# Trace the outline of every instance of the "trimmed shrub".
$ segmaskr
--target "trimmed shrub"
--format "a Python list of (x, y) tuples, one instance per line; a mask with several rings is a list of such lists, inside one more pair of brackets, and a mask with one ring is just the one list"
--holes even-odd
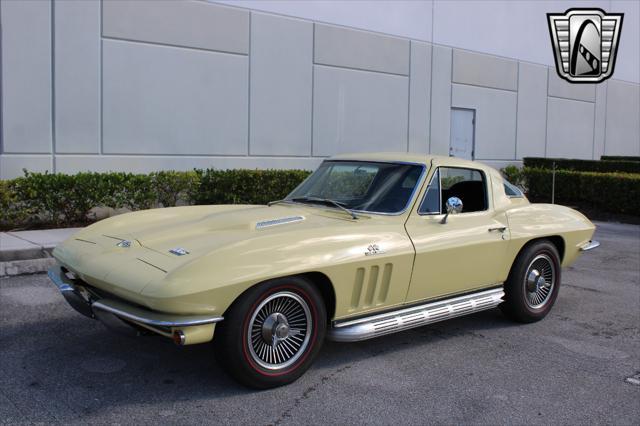
[(524, 157), (522, 166), (530, 168), (552, 169), (555, 161), (556, 169), (561, 170), (587, 171), (604, 173), (613, 172), (640, 173), (640, 162), (635, 161), (619, 160), (602, 161), (598, 160), (588, 160), (572, 159), (552, 158)]
[(18, 194), (15, 187), (16, 185), (16, 180), (6, 181), (0, 180), (0, 229), (3, 229), (4, 225), (13, 224), (23, 224), (28, 222), (29, 218), (33, 215), (33, 211), (28, 207), (26, 203), (18, 198)]
[[(605, 212), (629, 214), (636, 216), (640, 215), (640, 174), (622, 173), (607, 173), (585, 172), (566, 170), (556, 170), (555, 185), (555, 202), (559, 204), (579, 205), (600, 210)], [(544, 169), (524, 168), (523, 171), (527, 181), (529, 199), (533, 202), (551, 202), (553, 171)]]
[(200, 187), (194, 199), (195, 204), (265, 204), (272, 201), (284, 198), (309, 175), (310, 171), (300, 170), (249, 170), (245, 169), (229, 170), (218, 170), (209, 169), (205, 170), (196, 170), (200, 179)]
[(196, 197), (200, 187), (200, 174), (195, 171), (186, 172), (166, 171), (155, 172), (150, 174), (151, 182), (158, 203), (164, 207), (172, 207), (178, 205), (191, 204)]
[(640, 157), (638, 156), (601, 156), (601, 160), (604, 161), (627, 161), (640, 162)]
[(38, 227), (54, 227), (84, 225), (96, 219), (89, 214), (94, 207), (124, 208), (133, 210), (194, 204), (265, 204), (270, 201), (283, 198), (309, 175), (310, 171), (298, 170), (215, 170), (209, 169), (183, 172), (173, 171), (154, 172), (147, 175), (117, 172), (109, 173), (80, 173), (73, 175), (25, 172), (25, 176), (11, 180), (0, 181), (0, 229), (20, 229)]
[[(92, 222), (96, 219), (90, 216), (90, 211), (96, 207), (126, 208), (130, 210), (137, 210), (155, 207), (196, 204), (265, 204), (270, 201), (283, 198), (304, 180), (311, 172), (303, 170), (218, 170), (208, 169), (183, 172), (171, 171), (155, 172), (147, 175), (127, 173), (80, 173), (73, 175), (25, 172), (25, 176), (12, 180), (0, 181), (0, 229), (17, 229), (82, 225)], [(610, 212), (640, 215), (640, 174), (620, 173), (603, 173), (556, 170), (556, 199), (558, 203), (587, 206)], [(525, 168), (521, 170), (509, 167), (502, 171), (512, 183), (528, 187), (528, 197), (535, 202), (549, 202), (551, 198), (552, 171), (547, 169)]]

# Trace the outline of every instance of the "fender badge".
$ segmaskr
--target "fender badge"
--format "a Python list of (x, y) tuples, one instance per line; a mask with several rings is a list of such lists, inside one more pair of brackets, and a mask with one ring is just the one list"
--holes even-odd
[(186, 255), (190, 252), (185, 249), (180, 247), (176, 247), (178, 248), (173, 248), (169, 250), (169, 252), (175, 255), (180, 256)]
[(375, 255), (385, 253), (384, 251), (380, 249), (380, 247), (376, 244), (372, 244), (367, 247), (367, 251), (364, 254), (367, 256)]
[(127, 240), (123, 240), (116, 244), (119, 247), (123, 248), (127, 248), (131, 247), (131, 241)]

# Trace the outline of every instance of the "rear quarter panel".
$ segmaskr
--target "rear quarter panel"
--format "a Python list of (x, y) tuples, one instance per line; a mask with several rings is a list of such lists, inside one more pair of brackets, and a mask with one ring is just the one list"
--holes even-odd
[[(529, 242), (535, 239), (556, 236), (561, 237), (564, 243), (564, 254), (562, 260), (562, 267), (570, 266), (580, 254), (579, 246), (591, 239), (596, 228), (583, 214), (564, 206), (548, 204), (529, 204), (521, 207), (517, 207), (507, 210), (507, 215), (511, 234), (509, 252), (512, 264), (520, 250)], [(506, 281), (508, 273), (504, 276)]]

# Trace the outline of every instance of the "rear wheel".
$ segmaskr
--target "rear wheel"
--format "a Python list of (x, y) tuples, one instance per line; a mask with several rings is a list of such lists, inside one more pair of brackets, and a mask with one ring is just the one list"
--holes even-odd
[(216, 331), (216, 354), (219, 360), (233, 377), (245, 385), (256, 388), (269, 388), (287, 384), (297, 379), (309, 368), (320, 348), (326, 332), (326, 310), (322, 297), (311, 282), (301, 277), (290, 277), (265, 282), (249, 290), (235, 302), (225, 315), (225, 319)]
[(561, 270), (559, 254), (555, 246), (550, 241), (542, 240), (531, 244), (523, 249), (516, 259), (507, 280), (504, 285), (505, 291), (505, 301), (499, 306), (505, 315), (516, 321), (527, 323), (539, 321), (548, 314), (556, 300), (560, 286)]

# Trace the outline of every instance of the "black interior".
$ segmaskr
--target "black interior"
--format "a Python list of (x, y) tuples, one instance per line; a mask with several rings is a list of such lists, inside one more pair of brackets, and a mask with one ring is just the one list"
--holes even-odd
[(454, 196), (460, 198), (463, 204), (463, 208), (462, 212), (467, 212), (482, 211), (487, 209), (485, 190), (485, 186), (483, 181), (463, 181), (455, 184), (449, 189), (442, 191), (442, 198), (443, 202), (442, 209), (442, 213), (446, 213), (446, 200), (449, 198)]

